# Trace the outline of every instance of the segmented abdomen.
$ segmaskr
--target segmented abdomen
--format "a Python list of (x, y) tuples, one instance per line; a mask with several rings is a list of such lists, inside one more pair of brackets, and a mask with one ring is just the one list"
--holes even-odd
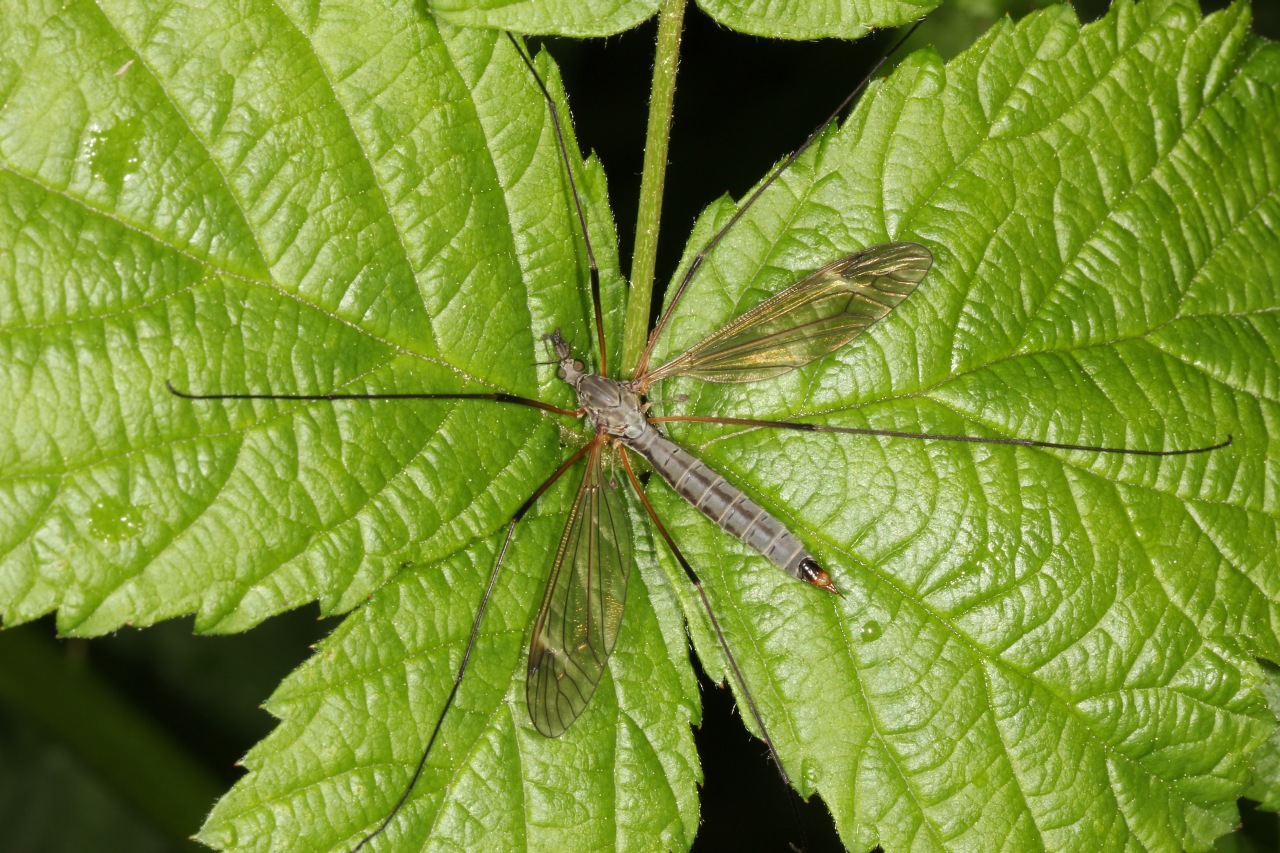
[(720, 527), (760, 553), (777, 566), (795, 577), (813, 582), (802, 574), (801, 562), (813, 559), (797, 538), (780, 522), (704, 462), (666, 438), (651, 426), (636, 439), (624, 439), (625, 444), (646, 458), (654, 469), (678, 493)]

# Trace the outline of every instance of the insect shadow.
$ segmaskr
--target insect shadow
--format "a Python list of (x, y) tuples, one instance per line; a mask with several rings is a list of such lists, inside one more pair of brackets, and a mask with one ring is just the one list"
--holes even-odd
[(698, 457), (669, 439), (658, 426), (674, 422), (1025, 447), (1138, 456), (1173, 456), (1204, 453), (1227, 446), (1231, 440), (1189, 449), (1151, 450), (1097, 446), (1015, 438), (939, 434), (748, 418), (683, 415), (651, 416), (648, 394), (658, 381), (680, 377), (721, 384), (762, 382), (775, 378), (839, 350), (881, 320), (913, 294), (933, 265), (933, 252), (922, 243), (901, 241), (868, 247), (831, 261), (659, 365), (652, 364), (654, 352), (676, 309), (707, 257), (762, 195), (806, 151), (864, 89), (886, 59), (912, 34), (913, 26), (798, 149), (776, 167), (694, 257), (670, 295), (628, 380), (610, 376), (598, 270), (557, 107), (520, 40), (507, 36), (545, 99), (570, 189), (587, 262), (598, 363), (593, 369), (575, 353), (558, 328), (543, 335), (559, 377), (577, 393), (578, 408), (568, 409), (508, 393), (281, 394), (275, 393), (191, 393), (168, 383), (170, 393), (192, 401), (241, 400), (349, 401), (354, 400), (470, 400), (534, 408), (552, 416), (589, 420), (595, 433), (528, 496), (509, 520), (470, 629), (460, 664), (412, 775), (391, 809), (352, 849), (365, 849), (386, 830), (410, 799), (464, 681), (480, 629), (518, 524), (556, 481), (580, 464), (582, 471), (531, 631), (526, 674), (526, 701), (532, 723), (545, 737), (559, 737), (583, 714), (605, 670), (619, 634), (633, 559), (632, 532), (622, 492), (630, 486), (697, 596), (731, 674), (782, 781), (794, 792), (794, 787), (696, 569), (685, 556), (650, 502), (631, 456), (639, 456), (661, 481), (715, 524), (791, 576), (823, 593), (842, 597), (834, 578), (786, 525)]

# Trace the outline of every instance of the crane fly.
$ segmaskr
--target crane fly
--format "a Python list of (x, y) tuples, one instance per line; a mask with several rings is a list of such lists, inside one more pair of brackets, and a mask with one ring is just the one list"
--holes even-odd
[(508, 33), (509, 40), (537, 84), (549, 110), (587, 256), (599, 365), (593, 372), (557, 328), (543, 335), (560, 378), (577, 394), (578, 408), (568, 409), (508, 393), (287, 394), (265, 393), (196, 394), (168, 386), (173, 395), (192, 400), (474, 400), (535, 408), (550, 415), (589, 420), (595, 434), (536, 488), (508, 521), (450, 690), (411, 777), (389, 812), (352, 849), (362, 850), (384, 831), (409, 800), (463, 682), (488, 604), (519, 522), (556, 481), (581, 463), (583, 468), (531, 631), (526, 674), (526, 702), (533, 725), (546, 737), (560, 737), (584, 713), (607, 665), (620, 632), (633, 557), (632, 533), (623, 494), (626, 484), (634, 490), (653, 526), (695, 590), (732, 675), (783, 782), (792, 785), (702, 583), (651, 504), (630, 457), (636, 454), (673, 490), (715, 524), (791, 576), (825, 593), (841, 596), (834, 578), (786, 525), (699, 458), (670, 439), (657, 427), (679, 421), (838, 434), (906, 438), (1148, 456), (1172, 456), (1209, 452), (1231, 443), (1175, 450), (1142, 450), (1013, 438), (964, 436), (732, 417), (679, 416), (650, 417), (647, 396), (655, 383), (680, 377), (721, 384), (766, 382), (838, 351), (888, 315), (913, 294), (933, 265), (933, 253), (921, 243), (902, 241), (867, 247), (823, 266), (714, 331), (675, 357), (650, 368), (655, 347), (702, 262), (750, 207), (850, 104), (886, 60), (882, 59), (821, 126), (771, 172), (691, 261), (650, 333), (633, 379), (609, 377), (598, 272), (556, 105), (521, 43)]

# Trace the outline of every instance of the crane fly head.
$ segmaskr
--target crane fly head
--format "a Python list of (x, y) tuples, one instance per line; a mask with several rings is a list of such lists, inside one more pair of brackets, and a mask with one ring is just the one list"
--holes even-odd
[(567, 342), (564, 338), (559, 328), (547, 335), (543, 339), (549, 342), (555, 353), (556, 358), (560, 365), (557, 372), (558, 376), (569, 384), (577, 388), (586, 372), (586, 366), (582, 361), (575, 358)]

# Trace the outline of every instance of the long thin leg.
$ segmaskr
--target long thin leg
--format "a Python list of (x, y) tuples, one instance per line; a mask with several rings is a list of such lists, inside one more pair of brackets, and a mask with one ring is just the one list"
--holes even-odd
[(831, 426), (819, 424), (726, 417), (680, 416), (650, 417), (651, 424), (681, 421), (784, 429), (800, 431), (902, 438), (994, 445), (1008, 445), (1113, 454), (1160, 457), (1199, 454), (1224, 448), (1232, 444), (1232, 435), (1217, 444), (1186, 449), (1164, 450), (1151, 450), (1082, 445), (1025, 439), (922, 433), (882, 429)]
[(451, 689), (441, 710), (431, 734), (413, 773), (403, 792), (387, 816), (353, 848), (352, 853), (357, 853), (384, 831), (407, 802), (424, 769), (430, 752), (441, 730), (445, 718), (455, 699), (469, 664), (469, 660), (477, 640), (482, 620), (486, 611), (517, 524), (526, 514), (540, 497), (573, 465), (583, 457), (596, 443), (592, 442), (577, 451), (556, 470), (547, 480), (542, 483), (516, 511), (508, 524), (502, 546), (496, 559), (474, 619), (463, 655)]
[(696, 589), (735, 680), (766, 745), (772, 760), (788, 792), (796, 822), (801, 838), (800, 850), (807, 848), (807, 839), (803, 826), (795, 793), (788, 774), (784, 767), (757, 706), (746, 684), (745, 679), (717, 619), (702, 582), (669, 533), (649, 501), (631, 466), (625, 449), (620, 449), (620, 455), (629, 480), (655, 526), (690, 581)]
[(561, 123), (555, 103), (545, 85), (537, 73), (530, 58), (521, 45), (511, 33), (507, 32), (507, 36), (533, 77), (545, 100), (551, 116), (558, 146), (562, 157), (585, 247), (589, 266), (590, 286), (600, 358), (599, 374), (607, 376), (607, 354), (604, 331), (598, 267), (589, 235), (584, 211), (574, 176)]
[(832, 124), (864, 89), (883, 65), (915, 31), (923, 19), (914, 24), (880, 59), (854, 89), (810, 135), (803, 144), (784, 160), (747, 198), (724, 226), (717, 231), (695, 257), (680, 280), (665, 309), (650, 334), (647, 345), (640, 359), (635, 372), (635, 376), (644, 376), (648, 369), (650, 358), (658, 340), (693, 277), (708, 255), (767, 189), (801, 156), (810, 148), (828, 126)]
[(584, 410), (570, 410), (557, 407), (532, 399), (504, 393), (411, 393), (365, 394), (334, 393), (318, 394), (263, 394), (241, 393), (217, 394), (196, 394), (177, 389), (170, 380), (166, 380), (166, 385), (171, 394), (184, 399), (203, 401), (214, 400), (295, 400), (299, 401), (378, 400), (482, 400), (531, 407), (554, 414), (577, 418), (584, 414)]

